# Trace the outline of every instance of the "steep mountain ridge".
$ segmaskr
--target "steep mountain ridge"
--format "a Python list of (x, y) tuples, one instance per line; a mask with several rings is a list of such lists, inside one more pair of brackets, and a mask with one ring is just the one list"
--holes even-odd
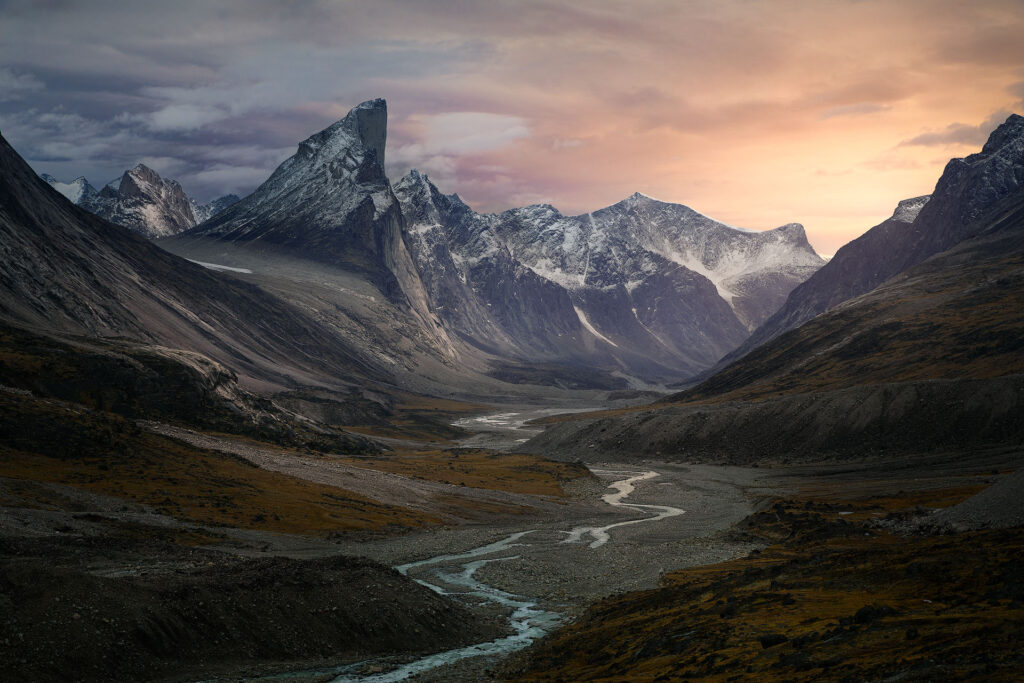
[(974, 235), (984, 222), (976, 220), (1002, 199), (1016, 191), (1024, 182), (1024, 117), (1013, 114), (992, 133), (980, 152), (961, 159), (952, 159), (946, 166), (931, 196), (902, 201), (893, 216), (840, 249), (830, 262), (793, 291), (783, 306), (759, 328), (738, 349), (721, 360), (716, 367), (723, 368), (760, 345), (846, 300), (869, 291), (900, 272)]

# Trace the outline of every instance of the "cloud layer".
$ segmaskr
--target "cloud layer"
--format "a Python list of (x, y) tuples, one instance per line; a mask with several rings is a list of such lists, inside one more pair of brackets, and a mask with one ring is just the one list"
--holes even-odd
[(930, 191), (948, 157), (972, 153), (1009, 111), (1024, 109), (1024, 8), (1019, 1), (962, 3), (958, 0), (754, 2), (748, 0), (579, 2), (523, 0), (468, 4), (458, 0), (361, 2), (260, 0), (216, 6), (206, 2), (47, 2), (14, 0), (0, 6), (0, 130), (38, 170), (64, 179), (83, 174), (99, 185), (141, 160), (179, 181), (200, 199), (252, 189), (307, 136), (327, 126), (360, 101), (380, 96), (389, 100), (388, 170), (394, 177), (415, 166), (481, 211), (543, 201), (575, 214), (613, 203), (635, 191), (686, 204), (726, 222), (762, 230), (794, 220), (805, 223), (813, 245), (826, 254), (889, 215), (900, 199)]

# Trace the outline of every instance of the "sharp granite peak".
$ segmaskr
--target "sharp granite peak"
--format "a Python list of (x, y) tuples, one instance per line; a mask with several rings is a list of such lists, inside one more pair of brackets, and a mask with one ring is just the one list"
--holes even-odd
[(226, 195), (206, 204), (200, 204), (186, 194), (178, 181), (161, 177), (158, 172), (141, 163), (124, 172), (120, 178), (110, 182), (97, 192), (84, 176), (64, 184), (46, 173), (40, 177), (73, 203), (99, 216), (151, 238), (168, 237), (188, 230), (238, 201), (237, 195)]
[(296, 153), (284, 162), (252, 194), (191, 234), (241, 242), (260, 240), (266, 244), (289, 248), (327, 259), (343, 259), (360, 268), (373, 269), (373, 256), (380, 251), (380, 231), (374, 229), (376, 223), (394, 221), (399, 214), (384, 169), (387, 109), (383, 98), (362, 103), (337, 122), (299, 143)]

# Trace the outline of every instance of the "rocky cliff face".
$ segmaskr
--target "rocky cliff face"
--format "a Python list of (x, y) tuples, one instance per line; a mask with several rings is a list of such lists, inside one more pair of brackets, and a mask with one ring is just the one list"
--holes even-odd
[(401, 230), (401, 216), (384, 172), (384, 150), (387, 110), (383, 99), (360, 104), (343, 119), (299, 144), (296, 154), (281, 164), (268, 179), (250, 195), (212, 219), (192, 234), (237, 242), (261, 242), (318, 260), (344, 263), (351, 267), (380, 276), (386, 242), (392, 241), (387, 233)]
[(738, 349), (721, 361), (717, 367), (723, 367), (762, 344), (848, 299), (867, 292), (906, 269), (977, 234), (989, 210), (1024, 184), (1024, 117), (1014, 114), (995, 130), (979, 153), (949, 161), (932, 195), (902, 201), (891, 218), (876, 226), (840, 249), (832, 260), (791, 293), (784, 306), (768, 320)]
[(565, 216), (550, 205), (536, 205), (493, 215), (476, 214), (455, 195), (444, 196), (424, 175), (414, 170), (394, 186), (409, 227), (408, 243), (443, 321), (477, 345), (520, 357), (577, 359), (600, 364), (606, 369), (655, 378), (693, 374), (709, 366), (746, 337), (749, 328), (772, 313), (792, 288), (823, 264), (807, 242), (802, 227), (794, 224), (763, 233), (730, 228), (682, 205), (661, 202), (638, 193), (615, 205), (583, 216)]

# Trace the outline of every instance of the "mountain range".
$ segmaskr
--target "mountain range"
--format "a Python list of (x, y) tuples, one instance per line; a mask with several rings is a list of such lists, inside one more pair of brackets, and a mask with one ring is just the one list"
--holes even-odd
[(897, 274), (979, 233), (986, 224), (979, 219), (1003, 198), (1017, 191), (1024, 181), (1024, 117), (1013, 114), (994, 131), (979, 153), (960, 159), (950, 160), (931, 195), (902, 201), (891, 217), (841, 248), (826, 266), (802, 283), (780, 309), (741, 345), (718, 364), (720, 368), (780, 334), (853, 297), (866, 293)]
[(140, 163), (97, 191), (83, 175), (66, 184), (47, 174), (42, 174), (42, 178), (56, 190), (74, 203), (99, 216), (151, 238), (170, 236), (194, 227), (238, 201), (237, 195), (226, 195), (206, 204), (200, 204), (188, 196), (177, 181), (162, 178), (156, 171)]
[[(734, 347), (781, 304), (788, 292), (823, 265), (797, 223), (762, 233), (732, 228), (688, 208), (636, 194), (612, 206), (581, 216), (564, 216), (550, 205), (537, 205), (495, 214), (477, 214), (456, 195), (445, 195), (416, 169), (392, 185), (384, 173), (387, 109), (383, 99), (357, 105), (345, 118), (309, 138), (253, 193), (196, 228), (160, 243), (168, 250), (201, 262), (231, 263), (231, 267), (266, 272), (267, 260), (301, 259), (364, 278), (393, 306), (411, 315), (417, 328), (412, 334), (431, 347), (435, 356), (511, 382), (574, 383), (613, 388), (686, 377), (707, 368)], [(584, 369), (591, 379), (567, 380), (564, 372), (538, 373), (540, 365)], [(364, 317), (364, 325), (383, 326)]]

